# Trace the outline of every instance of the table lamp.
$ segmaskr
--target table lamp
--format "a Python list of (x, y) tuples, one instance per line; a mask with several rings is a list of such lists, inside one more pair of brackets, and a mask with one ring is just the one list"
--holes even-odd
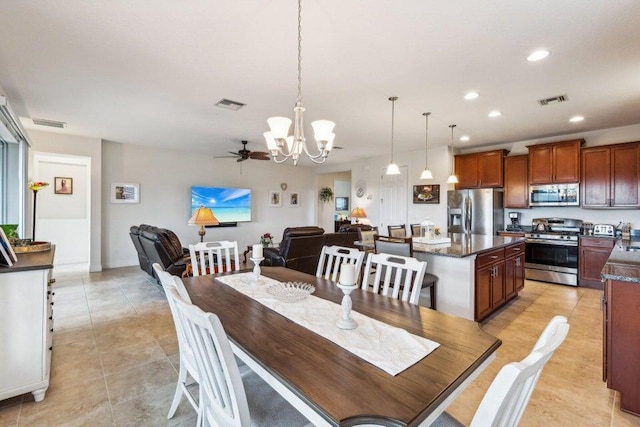
[(352, 210), (352, 211), (350, 215), (350, 218), (354, 218), (356, 219), (355, 223), (358, 224), (359, 220), (359, 218), (367, 218), (366, 212), (361, 208), (357, 207)]
[(188, 225), (193, 226), (200, 226), (200, 229), (198, 233), (200, 236), (200, 242), (203, 242), (203, 238), (206, 233), (204, 226), (209, 225), (217, 225), (220, 223), (214, 215), (211, 209), (203, 206), (197, 208), (192, 217), (188, 220)]

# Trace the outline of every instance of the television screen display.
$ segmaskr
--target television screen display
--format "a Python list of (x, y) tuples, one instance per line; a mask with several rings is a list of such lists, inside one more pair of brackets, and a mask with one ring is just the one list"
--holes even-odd
[(348, 210), (349, 201), (349, 197), (336, 197), (335, 200), (335, 209), (338, 210)]
[(212, 187), (193, 186), (191, 190), (191, 214), (193, 214), (198, 207), (203, 206), (211, 208), (218, 221), (222, 223), (235, 222), (246, 222), (251, 221), (251, 190), (244, 188)]

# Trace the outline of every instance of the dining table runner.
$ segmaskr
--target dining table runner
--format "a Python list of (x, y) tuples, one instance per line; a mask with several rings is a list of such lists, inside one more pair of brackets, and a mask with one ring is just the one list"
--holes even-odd
[(266, 290), (271, 286), (278, 285), (279, 281), (263, 276), (256, 282), (253, 273), (240, 273), (227, 276), (216, 277), (216, 280), (227, 285), (296, 323), (331, 341), (355, 355), (394, 376), (416, 363), (437, 348), (440, 344), (425, 338), (412, 334), (401, 328), (395, 327), (352, 310), (350, 315), (358, 324), (357, 328), (352, 330), (341, 330), (335, 325), (342, 314), (341, 305), (311, 295), (298, 302), (293, 303), (280, 301)]

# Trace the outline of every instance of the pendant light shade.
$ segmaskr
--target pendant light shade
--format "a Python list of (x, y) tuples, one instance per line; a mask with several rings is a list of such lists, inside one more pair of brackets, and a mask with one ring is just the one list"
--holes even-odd
[(456, 175), (455, 174), (455, 168), (454, 143), (453, 134), (455, 126), (457, 125), (453, 124), (449, 126), (451, 129), (451, 142), (452, 156), (452, 160), (451, 175), (448, 177), (447, 182), (449, 184), (456, 184), (458, 183), (458, 179)]
[(395, 105), (395, 101), (399, 98), (394, 96), (389, 98), (392, 103), (392, 109), (391, 132), (391, 162), (388, 166), (386, 170), (386, 175), (399, 175), (400, 171), (398, 167), (394, 162), (393, 158), (394, 148), (394, 127)]
[(428, 118), (431, 113), (430, 112), (426, 112), (422, 114), (425, 116), (426, 123), (425, 142), (425, 168), (423, 172), (421, 174), (420, 179), (423, 180), (433, 179), (433, 176), (431, 172), (428, 168), (427, 156), (428, 148)]

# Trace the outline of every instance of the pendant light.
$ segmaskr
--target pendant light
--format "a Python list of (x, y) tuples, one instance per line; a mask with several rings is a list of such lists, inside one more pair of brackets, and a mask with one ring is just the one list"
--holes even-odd
[(293, 135), (289, 137), (289, 130), (293, 120), (286, 117), (272, 117), (267, 120), (270, 130), (263, 134), (273, 160), (277, 163), (282, 163), (291, 158), (296, 166), (303, 151), (312, 162), (320, 164), (325, 162), (332, 148), (335, 135), (332, 131), (336, 123), (326, 120), (317, 120), (311, 123), (314, 131), (318, 154), (311, 154), (307, 147), (303, 129), (303, 114), (305, 109), (302, 103), (302, 82), (301, 78), (302, 68), (302, 51), (301, 44), (302, 40), (301, 15), (302, 11), (301, 0), (298, 1), (298, 80), (296, 104), (294, 108)]
[(425, 116), (426, 121), (425, 144), (425, 168), (423, 172), (421, 174), (420, 179), (424, 180), (433, 179), (433, 176), (431, 172), (428, 168), (427, 158), (428, 144), (428, 118), (431, 113), (430, 112), (426, 112), (422, 114)]
[(386, 175), (399, 175), (400, 171), (398, 167), (394, 162), (393, 158), (394, 146), (394, 124), (395, 106), (395, 102), (398, 98), (397, 96), (393, 96), (388, 99), (392, 102), (392, 109), (391, 132), (391, 162), (388, 166), (386, 170)]
[(448, 126), (451, 128), (451, 142), (452, 158), (452, 162), (451, 175), (448, 177), (447, 182), (449, 184), (456, 184), (458, 183), (458, 179), (456, 175), (455, 174), (455, 166), (454, 145), (454, 140), (453, 135), (455, 126), (457, 125), (453, 124)]

